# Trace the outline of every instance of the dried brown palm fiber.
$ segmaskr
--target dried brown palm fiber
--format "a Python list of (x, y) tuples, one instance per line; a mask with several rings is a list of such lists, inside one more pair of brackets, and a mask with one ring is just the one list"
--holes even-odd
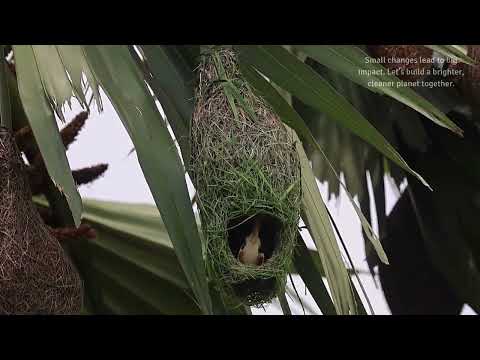
[(24, 170), (24, 163), (15, 144), (13, 135), (6, 128), (0, 128), (0, 314), (75, 314), (80, 312), (82, 306), (83, 290), (82, 282), (77, 271), (57, 240), (53, 237), (41, 218), (31, 198), (31, 193), (27, 177)]
[[(431, 68), (432, 64), (429, 62), (422, 62), (421, 59), (432, 58), (433, 52), (432, 50), (421, 45), (368, 45), (367, 47), (369, 54), (373, 57), (378, 59), (384, 57), (385, 61), (381, 63), (383, 66), (392, 71), (399, 69), (400, 73), (397, 75), (401, 80), (408, 81), (415, 81), (424, 77), (427, 69)], [(388, 59), (415, 59), (416, 61), (409, 64), (398, 62), (399, 63), (388, 62)], [(410, 75), (406, 73), (410, 71)]]
[(25, 126), (16, 131), (14, 135), (16, 144), (19, 150), (25, 155), (29, 162), (33, 164), (34, 161), (37, 157), (39, 153), (39, 149), (34, 137), (32, 130), (29, 126)]
[[(456, 67), (460, 68), (464, 70), (464, 76), (458, 79), (453, 79), (457, 84), (460, 90), (465, 96), (467, 100), (473, 105), (478, 106), (480, 105), (480, 65), (470, 65), (462, 63), (457, 63)], [(467, 55), (476, 61), (476, 62), (480, 63), (480, 45), (467, 45)]]
[(51, 226), (53, 225), (55, 221), (53, 212), (51, 208), (39, 205), (36, 204), (36, 208), (42, 219), (47, 226)]
[(46, 186), (45, 183), (45, 177), (49, 175), (43, 169), (39, 169), (35, 166), (26, 166), (25, 170), (28, 178), (32, 195), (44, 194)]
[(31, 129), (29, 126), (25, 126), (16, 131), (15, 134), (15, 141), (20, 151), (23, 151), (28, 148), (33, 140), (33, 134)]
[(13, 57), (12, 56), (12, 60), (11, 61), (7, 61), (7, 63), (8, 67), (15, 77), (16, 77), (16, 69)]

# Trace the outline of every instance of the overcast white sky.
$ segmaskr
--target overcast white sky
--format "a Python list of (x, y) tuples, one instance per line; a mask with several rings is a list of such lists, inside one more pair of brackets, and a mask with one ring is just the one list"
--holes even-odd
[[(98, 115), (97, 108), (93, 106), (90, 118), (87, 122), (78, 139), (69, 149), (67, 153), (72, 169), (75, 169), (100, 163), (108, 163), (110, 167), (105, 176), (90, 185), (80, 187), (80, 192), (83, 197), (117, 201), (145, 203), (154, 203), (148, 187), (144, 179), (135, 153), (128, 155), (133, 146), (121, 122), (107, 98), (103, 95), (104, 111)], [(338, 200), (333, 199), (326, 204), (335, 220), (346, 243), (354, 263), (357, 269), (367, 270), (367, 265), (364, 259), (364, 246), (361, 231), (361, 225), (347, 197), (342, 192)], [(389, 310), (381, 290), (376, 288), (370, 275), (360, 275), (376, 314), (390, 314)], [(295, 283), (305, 305), (316, 313), (321, 313), (310, 295), (304, 296), (305, 288), (300, 278), (296, 278)], [(281, 314), (278, 303), (266, 306), (266, 312), (262, 309), (254, 309), (254, 314)], [(387, 184), (386, 191), (388, 212), (393, 207), (396, 197)], [(80, 107), (74, 105), (73, 110), (66, 110), (66, 118), (70, 119), (81, 111)], [(302, 309), (289, 299), (293, 314), (303, 314)], [(320, 185), (322, 198), (327, 199), (326, 186)], [(469, 314), (474, 314), (467, 306), (462, 313)]]

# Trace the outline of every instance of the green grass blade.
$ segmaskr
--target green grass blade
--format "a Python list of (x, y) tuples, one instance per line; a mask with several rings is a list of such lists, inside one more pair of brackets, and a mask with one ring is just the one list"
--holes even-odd
[[(337, 226), (332, 216), (331, 215), (329, 210), (327, 208), (327, 212), (329, 216), (330, 220), (341, 243), (348, 260), (348, 262), (351, 267), (353, 271), (354, 276), (355, 276), (369, 307), (371, 314), (374, 315), (374, 311), (367, 294), (365, 290), (362, 282), (357, 271), (356, 270), (345, 243)], [(363, 304), (360, 300), (359, 306), (363, 307)], [(358, 296), (355, 289), (355, 296)], [(351, 284), (352, 288), (354, 288), (352, 282)], [(365, 312), (364, 308), (363, 311)]]
[[(324, 272), (322, 264), (320, 261), (315, 261), (312, 255), (311, 251), (309, 251), (301, 236), (298, 235), (297, 245), (295, 248), (294, 256), (293, 260), (295, 268), (307, 287), (314, 300), (324, 315), (334, 315), (337, 313), (335, 307), (322, 279)], [(318, 253), (313, 255), (318, 257)]]
[(326, 211), (326, 208), (319, 192), (315, 177), (312, 172), (308, 161), (301, 145), (297, 145), (297, 151), (299, 152), (302, 169), (302, 216), (315, 242), (320, 257), (324, 266), (325, 273), (330, 287), (336, 308), (337, 314), (349, 314), (356, 311), (354, 304), (353, 297), (349, 282), (349, 276), (344, 263)]
[(292, 313), (285, 294), (286, 293), (282, 292), (278, 295), (278, 298), (282, 311), (284, 315), (292, 315)]

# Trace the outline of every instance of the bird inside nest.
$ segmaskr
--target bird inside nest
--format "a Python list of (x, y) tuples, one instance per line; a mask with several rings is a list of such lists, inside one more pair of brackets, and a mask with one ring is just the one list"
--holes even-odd
[(272, 256), (275, 249), (278, 244), (279, 234), (281, 226), (280, 222), (272, 216), (263, 214), (259, 214), (250, 218), (246, 217), (234, 219), (229, 224), (228, 240), (233, 255), (242, 263), (246, 265), (252, 265), (261, 266)]
[(252, 232), (245, 238), (245, 242), (241, 247), (238, 254), (238, 260), (244, 264), (256, 265), (259, 266), (263, 264), (265, 260), (265, 256), (264, 253), (260, 252), (261, 240), (259, 236), (260, 229), (261, 225), (261, 220), (257, 217), (254, 222), (254, 226)]

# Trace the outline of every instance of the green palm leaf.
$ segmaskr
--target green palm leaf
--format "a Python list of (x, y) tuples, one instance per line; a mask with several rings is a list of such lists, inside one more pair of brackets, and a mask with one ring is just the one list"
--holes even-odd
[(85, 200), (84, 220), (95, 228), (97, 235), (96, 239), (82, 240), (71, 244), (71, 252), (83, 277), (87, 291), (87, 310), (91, 313), (144, 314), (152, 313), (159, 314), (201, 314), (201, 309), (197, 304), (188, 280), (176, 255), (166, 229), (155, 206), (90, 200)]
[(145, 61), (149, 71), (145, 71), (144, 75), (165, 112), (167, 119), (173, 130), (181, 148), (184, 162), (189, 163), (190, 144), (189, 140), (190, 132), (190, 123), (192, 115), (194, 102), (194, 74), (186, 62), (181, 56), (175, 47), (154, 45), (143, 45), (142, 49), (145, 56)]
[(208, 288), (202, 251), (202, 244), (199, 237), (193, 213), (184, 176), (184, 170), (172, 139), (169, 134), (165, 123), (146, 87), (141, 73), (131, 56), (126, 46), (89, 46), (85, 48), (89, 63), (91, 64), (96, 78), (104, 89), (112, 102), (131, 138), (135, 146), (140, 164), (157, 205), (162, 215), (183, 268), (204, 313), (212, 313), (211, 302)]
[(292, 94), (306, 104), (323, 112), (356, 135), (370, 144), (392, 161), (413, 175), (423, 183), (428, 186), (421, 176), (412, 169), (388, 142), (345, 98), (336, 92), (334, 88), (311, 68), (299, 60), (285, 49), (279, 46), (243, 46), (238, 48), (241, 60), (252, 66), (272, 81)]
[(437, 52), (450, 58), (467, 64), (472, 65), (476, 64), (476, 61), (467, 55), (468, 53), (467, 49), (463, 46), (457, 45), (424, 45), (427, 47)]
[[(195, 80), (194, 70), (200, 54), (200, 46), (166, 46), (146, 45), (137, 47), (141, 57), (129, 46), (18, 45), (14, 47), (20, 104), (11, 77), (0, 77), (3, 95), (7, 82), (13, 108), (24, 110), (44, 158), (50, 177), (64, 196), (77, 226), (82, 215), (82, 202), (75, 187), (55, 118), (63, 119), (63, 109), (74, 97), (86, 108), (87, 83), (101, 111), (100, 86), (104, 90), (118, 113), (135, 146), (140, 164), (164, 223), (154, 207), (85, 202), (84, 219), (97, 229), (98, 239), (71, 244), (72, 253), (80, 267), (88, 288), (88, 311), (96, 313), (233, 313), (221, 304), (215, 290), (210, 288), (205, 272), (202, 244), (188, 194), (182, 162), (166, 123), (170, 123), (185, 161), (189, 158), (189, 132)], [(334, 193), (343, 185), (339, 178), (340, 171), (344, 172), (347, 186), (351, 193), (366, 196), (365, 170), (369, 170), (376, 183), (380, 181), (388, 163), (383, 164), (383, 155), (397, 166), (391, 169), (397, 182), (403, 178), (400, 167), (425, 183), (420, 175), (413, 171), (396, 150), (392, 134), (392, 119), (384, 115), (393, 110), (396, 117), (418, 112), (436, 123), (458, 133), (462, 131), (442, 113), (450, 107), (420, 91), (384, 88), (367, 90), (368, 97), (357, 88), (367, 87), (365, 82), (377, 77), (363, 78), (357, 76), (360, 69), (378, 69), (378, 65), (364, 66), (365, 53), (356, 46), (294, 46), (290, 49), (304, 53), (297, 57), (281, 46), (238, 46), (241, 69), (247, 79), (272, 106), (286, 124), (296, 131), (305, 148), (297, 147), (302, 160), (304, 198), (302, 215), (318, 249), (309, 263), (306, 251), (296, 253), (295, 268), (303, 278), (323, 313), (365, 313), (342, 258), (314, 177), (328, 181)], [(420, 147), (426, 142), (418, 122), (402, 116), (405, 122), (398, 124), (400, 131), (417, 137), (407, 136), (407, 140)], [(462, 47), (455, 45), (426, 45), (439, 53), (467, 63), (473, 63)], [(386, 255), (367, 221), (347, 191), (367, 234), (381, 259), (386, 262)], [(329, 68), (329, 75), (299, 60), (304, 54)], [(326, 276), (332, 295), (331, 300), (320, 278)], [(154, 102), (156, 97), (166, 115), (166, 122)], [(2, 118), (7, 119), (5, 102), (2, 96)], [(281, 300), (285, 312), (290, 312), (284, 296)], [(292, 101), (286, 102), (278, 92), (285, 92)], [(232, 97), (238, 96), (226, 83), (226, 89)], [(374, 185), (375, 196), (385, 196)], [(236, 309), (234, 313), (245, 313), (245, 309)], [(385, 106), (376, 106), (386, 98)]]
[[(387, 70), (380, 64), (365, 61), (370, 57), (357, 46), (341, 46), (337, 45), (333, 46), (312, 46), (304, 45), (302, 46), (295, 46), (296, 49), (304, 52), (310, 57), (314, 59), (320, 63), (345, 76), (356, 83), (372, 91), (387, 95), (416, 110), (437, 124), (447, 128), (456, 133), (462, 136), (462, 130), (452, 121), (434, 106), (418, 94), (411, 88), (402, 86), (398, 87), (395, 85), (401, 82), (399, 78), (393, 75), (388, 74)], [(393, 85), (390, 86), (374, 87), (368, 84), (372, 81), (377, 81)], [(365, 73), (365, 71), (370, 71), (370, 73)], [(380, 75), (376, 75), (380, 70)]]
[[(61, 113), (60, 109), (64, 102), (71, 97), (72, 90), (64, 69), (59, 62), (58, 54), (55, 48), (44, 48), (39, 45), (40, 50), (33, 46), (27, 45), (14, 46), (18, 83), (18, 88), (22, 104), (43, 157), (49, 174), (54, 184), (65, 197), (76, 225), (80, 223), (82, 211), (82, 203), (73, 179), (66, 155), (64, 146), (59, 134), (59, 130), (52, 109), (52, 105)], [(47, 67), (52, 60), (52, 68)]]

